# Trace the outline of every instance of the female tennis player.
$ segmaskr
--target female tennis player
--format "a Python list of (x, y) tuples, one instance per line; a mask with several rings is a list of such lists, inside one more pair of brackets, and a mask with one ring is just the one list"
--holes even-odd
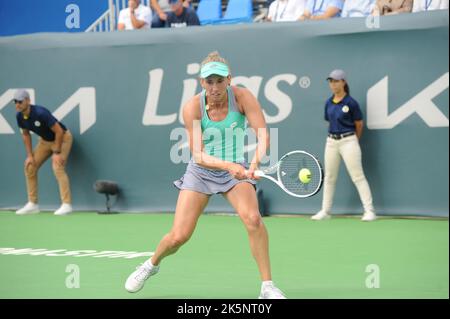
[[(187, 102), (183, 110), (183, 117), (188, 134), (192, 158), (183, 177), (173, 183), (180, 190), (172, 229), (161, 240), (153, 256), (128, 277), (125, 287), (129, 292), (136, 292), (142, 289), (146, 280), (159, 271), (161, 261), (166, 257), (176, 252), (192, 235), (199, 217), (206, 206), (211, 195), (216, 194), (223, 194), (237, 212), (247, 229), (252, 253), (258, 267), (262, 281), (259, 299), (285, 299), (284, 294), (272, 283), (268, 244), (268, 235), (259, 211), (255, 187), (255, 177), (254, 173), (267, 149), (269, 138), (264, 117), (259, 102), (247, 89), (230, 85), (231, 77), (228, 63), (216, 52), (211, 52), (201, 64), (200, 77), (202, 92)], [(258, 139), (257, 149), (249, 167), (245, 164), (244, 153), (244, 135), (246, 120), (255, 131)]]

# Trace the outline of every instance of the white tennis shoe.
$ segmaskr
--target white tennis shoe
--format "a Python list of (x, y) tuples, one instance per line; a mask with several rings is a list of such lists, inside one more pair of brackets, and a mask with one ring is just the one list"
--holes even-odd
[(259, 299), (287, 299), (285, 295), (283, 294), (281, 290), (276, 287), (273, 283), (268, 284), (262, 285), (260, 294)]
[(367, 222), (376, 220), (377, 218), (376, 214), (374, 212), (370, 211), (369, 212), (365, 212), (363, 215), (363, 216), (361, 220), (363, 221), (367, 221)]
[(142, 289), (144, 285), (146, 280), (151, 276), (156, 274), (159, 270), (159, 266), (153, 266), (149, 264), (147, 262), (135, 268), (138, 269), (132, 273), (128, 278), (125, 284), (125, 287), (128, 292), (133, 293), (137, 292)]
[(32, 202), (28, 202), (24, 207), (16, 211), (16, 214), (19, 215), (35, 214), (40, 212), (39, 205), (35, 203)]
[(326, 212), (322, 210), (320, 211), (311, 217), (312, 220), (326, 220), (331, 218), (331, 215)]
[(71, 205), (69, 204), (63, 203), (60, 207), (59, 209), (54, 212), (54, 215), (65, 215), (71, 213), (73, 210)]

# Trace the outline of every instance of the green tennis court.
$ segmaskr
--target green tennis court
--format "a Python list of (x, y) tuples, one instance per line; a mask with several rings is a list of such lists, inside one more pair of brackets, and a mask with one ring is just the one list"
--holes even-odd
[[(237, 215), (203, 215), (191, 240), (176, 254), (164, 260), (160, 273), (150, 279), (142, 291), (136, 294), (125, 292), (124, 285), (126, 278), (147, 257), (124, 258), (127, 254), (102, 257), (94, 252), (116, 251), (125, 252), (153, 252), (162, 235), (170, 229), (173, 214), (127, 214), (105, 215), (83, 212), (61, 217), (48, 213), (26, 216), (17, 216), (12, 212), (0, 212), (0, 298), (258, 298), (260, 286), (257, 268), (250, 253), (246, 232)], [(447, 219), (398, 219), (386, 218), (370, 223), (363, 223), (357, 218), (338, 217), (325, 222), (314, 222), (305, 217), (269, 217), (263, 219), (269, 231), (273, 279), (289, 298), (449, 298), (449, 231)], [(70, 276), (74, 276), (73, 267), (78, 268), (79, 288), (69, 288), (65, 285)], [(379, 288), (368, 288), (366, 282), (376, 274)], [(47, 257), (45, 250), (61, 250)]]

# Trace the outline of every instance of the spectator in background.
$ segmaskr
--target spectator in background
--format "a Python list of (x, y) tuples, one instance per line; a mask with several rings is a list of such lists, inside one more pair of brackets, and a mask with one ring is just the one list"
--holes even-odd
[(429, 11), (436, 10), (449, 9), (449, 0), (414, 0), (413, 9), (412, 11), (414, 12)]
[(366, 17), (370, 15), (373, 11), (375, 4), (376, 0), (352, 0), (348, 1), (348, 0), (344, 2), (344, 5), (342, 10), (341, 17), (347, 18), (348, 17)]
[(121, 10), (119, 14), (118, 25), (118, 30), (126, 30), (145, 29), (149, 29), (151, 26), (151, 22), (152, 12), (150, 8), (141, 4), (139, 0), (128, 0), (128, 8)]
[(318, 20), (329, 19), (335, 17), (339, 17), (342, 9), (344, 1), (342, 0), (308, 0), (304, 14), (300, 16), (299, 20), (309, 20), (307, 19)]
[(297, 21), (300, 16), (303, 15), (306, 6), (307, 0), (274, 0), (270, 5), (268, 15), (266, 20), (270, 22), (278, 22), (293, 21)]
[(412, 10), (413, 4), (413, 0), (377, 0), (372, 14), (376, 16), (381, 15), (390, 15), (402, 13), (410, 13)]
[(165, 24), (166, 27), (172, 27), (170, 28), (179, 27), (184, 27), (189, 26), (200, 25), (199, 19), (194, 9), (184, 6), (182, 0), (168, 0), (171, 7), (171, 12), (167, 13), (167, 18)]
[[(166, 26), (166, 22), (168, 14), (171, 12), (171, 7), (169, 3), (169, 0), (151, 0), (151, 6), (153, 10), (155, 13), (152, 19), (152, 28), (161, 28)], [(189, 9), (191, 0), (184, 0), (183, 2), (183, 6)]]

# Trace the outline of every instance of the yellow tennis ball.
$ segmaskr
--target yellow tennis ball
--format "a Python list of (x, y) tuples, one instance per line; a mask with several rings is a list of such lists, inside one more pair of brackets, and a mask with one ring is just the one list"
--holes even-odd
[(299, 178), (302, 183), (306, 184), (310, 182), (311, 180), (311, 173), (309, 169), (305, 168), (304, 168), (300, 170), (299, 174)]

